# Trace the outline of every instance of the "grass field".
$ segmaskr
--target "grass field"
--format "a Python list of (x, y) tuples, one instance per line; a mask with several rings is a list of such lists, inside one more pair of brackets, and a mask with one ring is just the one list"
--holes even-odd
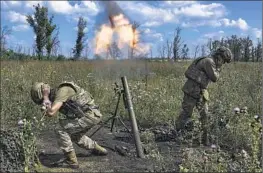
[[(65, 80), (74, 82), (86, 89), (93, 95), (103, 114), (107, 117), (109, 113), (114, 111), (116, 100), (114, 96), (114, 83), (117, 82), (121, 85), (121, 77), (126, 76), (129, 83), (134, 105), (135, 113), (139, 126), (147, 127), (162, 124), (168, 124), (173, 125), (175, 120), (179, 114), (181, 107), (181, 103), (183, 94), (181, 89), (185, 81), (184, 73), (190, 62), (179, 62), (175, 63), (163, 62), (129, 61), (99, 61), (89, 62), (83, 61), (73, 62), (23, 61), (1, 61), (1, 128), (8, 128), (16, 127), (19, 119), (31, 119), (35, 116), (40, 118), (41, 114), (40, 108), (33, 103), (30, 98), (30, 89), (32, 82), (41, 81), (49, 83), (54, 87)], [(216, 132), (216, 128), (211, 129), (211, 134), (219, 136), (219, 143), (229, 149), (234, 146), (240, 150), (244, 149), (251, 155), (250, 160), (254, 160), (249, 167), (254, 164), (255, 167), (258, 158), (254, 155), (258, 155), (260, 142), (259, 133), (252, 129), (249, 124), (253, 121), (255, 115), (260, 115), (262, 111), (262, 65), (259, 63), (233, 63), (224, 66), (219, 81), (210, 85), (208, 90), (210, 94), (209, 108), (211, 113), (210, 123), (213, 124), (219, 120), (230, 119), (228, 129), (224, 128)], [(249, 109), (247, 114), (234, 114), (233, 109), (237, 107), (241, 108), (245, 106)], [(56, 122), (56, 118), (49, 118), (45, 123), (50, 125), (54, 122)], [(121, 114), (126, 117), (126, 110), (121, 106)], [(198, 123), (198, 115), (195, 111), (194, 118)]]

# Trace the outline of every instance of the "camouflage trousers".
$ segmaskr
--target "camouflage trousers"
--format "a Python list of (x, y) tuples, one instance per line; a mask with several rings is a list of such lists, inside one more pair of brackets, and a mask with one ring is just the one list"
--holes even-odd
[(177, 130), (182, 130), (184, 129), (186, 124), (191, 121), (191, 119), (193, 112), (194, 108), (196, 107), (200, 115), (201, 128), (202, 128), (203, 133), (207, 134), (208, 118), (208, 105), (206, 100), (202, 98), (200, 99), (196, 99), (185, 93), (184, 92), (184, 96), (182, 104), (182, 110), (176, 122), (176, 126)]
[(60, 128), (56, 130), (56, 134), (58, 139), (58, 144), (61, 150), (65, 153), (69, 152), (74, 150), (73, 146), (73, 142), (79, 146), (80, 147), (89, 150), (93, 149), (95, 147), (96, 141), (93, 140), (86, 135), (85, 135), (87, 131), (100, 121), (100, 117), (96, 117), (92, 115), (90, 115), (94, 117), (91, 119), (87, 117), (83, 117), (79, 119), (60, 119), (59, 124), (60, 122)]

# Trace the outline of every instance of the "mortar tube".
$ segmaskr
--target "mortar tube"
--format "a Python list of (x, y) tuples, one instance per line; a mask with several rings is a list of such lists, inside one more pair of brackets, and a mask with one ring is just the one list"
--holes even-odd
[(126, 76), (122, 77), (121, 78), (122, 82), (125, 96), (126, 98), (127, 107), (128, 111), (131, 121), (132, 126), (132, 130), (134, 137), (136, 148), (137, 153), (137, 157), (142, 158), (144, 158), (143, 150), (142, 147), (139, 133), (136, 120), (135, 114), (133, 108), (132, 102), (131, 100), (131, 96), (129, 91), (128, 84), (126, 77)]

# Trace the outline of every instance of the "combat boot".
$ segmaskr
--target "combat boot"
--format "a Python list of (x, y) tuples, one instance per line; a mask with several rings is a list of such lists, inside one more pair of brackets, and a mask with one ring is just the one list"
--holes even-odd
[(95, 142), (95, 145), (93, 150), (92, 151), (93, 154), (100, 155), (107, 155), (108, 153), (108, 151), (104, 148), (99, 145)]
[(55, 167), (59, 167), (62, 166), (60, 167), (68, 166), (73, 169), (78, 169), (79, 167), (79, 166), (76, 155), (74, 149), (73, 151), (67, 152), (64, 153), (65, 156), (66, 157), (56, 162), (51, 164), (51, 166)]
[(67, 157), (66, 161), (69, 166), (74, 169), (78, 169), (79, 167), (79, 166), (76, 155), (75, 151), (73, 149), (73, 151), (66, 153), (66, 159)]

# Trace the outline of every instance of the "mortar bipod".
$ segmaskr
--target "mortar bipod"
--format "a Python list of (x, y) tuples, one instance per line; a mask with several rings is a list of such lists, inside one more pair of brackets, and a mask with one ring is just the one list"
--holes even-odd
[(127, 101), (124, 93), (124, 89), (121, 89), (115, 81), (115, 85), (116, 87), (114, 89), (115, 93), (118, 94), (118, 98), (114, 113), (111, 126), (111, 132), (113, 132), (113, 128), (115, 123), (116, 123), (116, 120), (119, 120), (124, 127), (125, 127), (127, 131), (131, 134), (130, 130), (128, 128), (122, 120), (120, 116), (116, 114), (118, 113), (118, 111), (121, 98), (122, 97), (125, 108), (126, 110), (127, 108)]

